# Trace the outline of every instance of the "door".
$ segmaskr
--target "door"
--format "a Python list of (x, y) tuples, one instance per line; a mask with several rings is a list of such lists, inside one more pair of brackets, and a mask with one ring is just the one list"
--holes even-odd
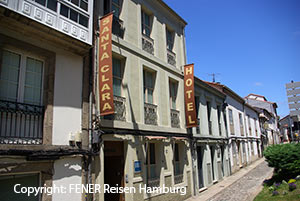
[(203, 156), (204, 158), (202, 148), (201, 146), (197, 146), (197, 153), (198, 169), (198, 175), (199, 189), (203, 187), (204, 187), (203, 174)]
[(225, 165), (224, 156), (224, 145), (222, 145), (221, 148), (221, 165), (222, 177), (224, 177), (224, 163)]
[[(115, 141), (107, 141), (105, 142), (104, 143), (104, 184), (108, 184), (111, 187), (124, 187), (124, 149), (123, 142)], [(126, 199), (125, 198), (124, 194), (114, 193), (105, 193), (105, 201), (123, 201)]]
[(215, 150), (213, 146), (210, 146), (211, 154), (211, 160), (212, 174), (213, 181), (215, 181), (216, 180), (214, 168), (215, 158)]

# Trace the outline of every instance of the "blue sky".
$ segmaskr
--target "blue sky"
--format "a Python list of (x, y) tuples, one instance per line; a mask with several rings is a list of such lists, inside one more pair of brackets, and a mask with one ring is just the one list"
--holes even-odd
[(165, 0), (165, 2), (181, 16), (188, 24), (186, 27), (187, 63), (195, 63), (195, 75), (203, 80), (212, 81), (211, 73), (216, 73), (216, 80), (228, 86), (238, 94), (243, 97), (251, 93), (263, 95), (270, 101), (276, 102), (278, 106), (277, 113), (282, 117), (288, 114), (289, 112), (285, 88), (285, 84), (292, 80), (296, 81), (300, 81), (300, 0), (187, 0)]

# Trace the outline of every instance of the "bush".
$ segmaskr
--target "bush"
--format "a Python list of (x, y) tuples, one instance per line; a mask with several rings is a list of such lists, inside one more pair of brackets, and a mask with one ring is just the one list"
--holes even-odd
[(296, 175), (300, 173), (300, 143), (296, 144), (292, 143), (293, 144), (281, 144), (269, 146), (264, 152), (264, 155), (268, 164), (270, 167), (274, 167), (276, 173), (287, 176), (291, 178)]

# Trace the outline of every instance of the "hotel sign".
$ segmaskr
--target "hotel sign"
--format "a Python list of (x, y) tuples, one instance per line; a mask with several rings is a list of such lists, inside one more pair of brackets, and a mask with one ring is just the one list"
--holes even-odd
[(184, 91), (185, 105), (186, 125), (187, 128), (193, 127), (197, 127), (196, 111), (194, 93), (194, 64), (188, 64), (190, 65), (185, 65), (184, 70)]
[(113, 92), (113, 88), (112, 65), (112, 26), (113, 14), (111, 13), (100, 19), (100, 25), (99, 48), (99, 61), (98, 59), (99, 67), (99, 88), (100, 110), (100, 115), (105, 115), (112, 114), (114, 113)]

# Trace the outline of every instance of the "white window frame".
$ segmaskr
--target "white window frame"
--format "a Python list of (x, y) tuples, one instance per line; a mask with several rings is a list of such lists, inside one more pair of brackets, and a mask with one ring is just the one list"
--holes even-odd
[[(115, 57), (113, 57), (113, 59), (121, 61), (120, 62), (120, 69), (121, 77), (115, 76), (113, 73), (113, 80), (116, 79), (120, 80), (121, 82), (121, 87), (120, 85), (121, 89), (121, 92), (120, 97), (123, 97), (123, 89), (122, 91), (123, 77), (124, 69), (123, 64), (123, 60), (119, 58)], [(118, 96), (117, 94), (116, 96)], [(113, 67), (114, 69), (114, 66)]]
[[(145, 97), (144, 102), (146, 103), (153, 104), (153, 106), (155, 102), (154, 95), (156, 76), (156, 72), (155, 71), (151, 71), (146, 69), (143, 69), (143, 86), (144, 84), (143, 89), (144, 91), (143, 92)], [(153, 86), (149, 87), (150, 86), (146, 86), (147, 84), (146, 85), (147, 79), (147, 74), (151, 74), (152, 76), (153, 82)], [(152, 90), (152, 103), (149, 102), (148, 97), (148, 90)]]
[[(26, 64), (27, 58), (30, 58), (38, 60), (42, 62), (42, 70), (41, 74), (42, 74), (41, 93), (41, 97), (39, 105), (42, 106), (43, 104), (44, 84), (45, 60), (44, 58), (31, 53), (27, 51), (18, 49), (13, 47), (9, 47), (7, 48), (2, 48), (0, 52), (2, 58), (3, 54), (3, 51), (7, 51), (15, 54), (19, 54), (20, 56), (20, 69), (18, 81), (18, 87), (17, 98), (16, 102), (23, 103), (24, 103), (24, 96), (25, 82), (26, 68)], [(1, 66), (3, 64), (1, 63), (0, 63)]]

